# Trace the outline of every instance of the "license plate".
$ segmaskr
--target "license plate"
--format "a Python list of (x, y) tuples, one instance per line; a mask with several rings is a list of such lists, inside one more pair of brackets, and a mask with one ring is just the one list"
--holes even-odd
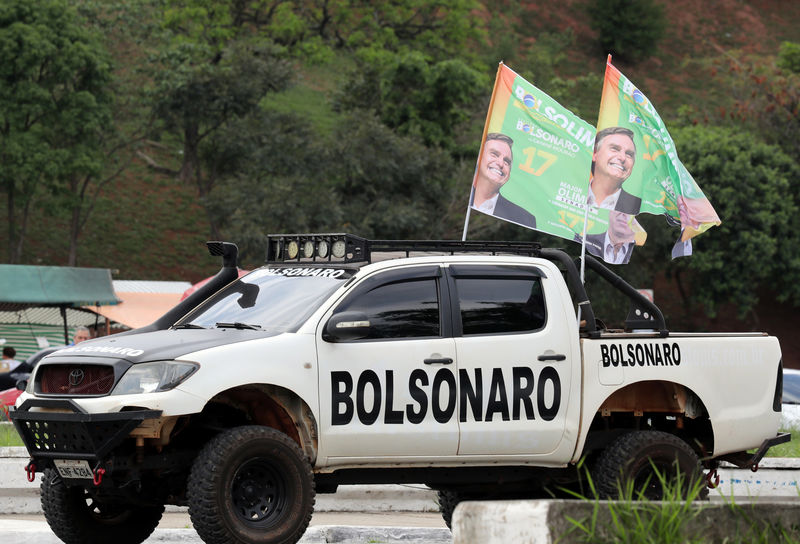
[(53, 460), (54, 464), (59, 473), (62, 478), (81, 479), (91, 479), (94, 477), (87, 461), (83, 460)]

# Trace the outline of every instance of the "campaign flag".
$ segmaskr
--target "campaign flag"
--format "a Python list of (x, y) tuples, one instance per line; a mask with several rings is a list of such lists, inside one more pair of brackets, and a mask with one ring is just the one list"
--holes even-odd
[(589, 207), (613, 210), (630, 215), (641, 213), (664, 214), (670, 223), (681, 228), (681, 233), (673, 251), (673, 257), (691, 254), (691, 238), (722, 223), (711, 204), (678, 157), (674, 143), (662, 120), (647, 97), (611, 63), (610, 54), (607, 61), (597, 129), (596, 149), (593, 160), (589, 191)]
[[(571, 240), (582, 233), (588, 194), (586, 180), (592, 158), (595, 129), (500, 62), (485, 127), (470, 200), (470, 208), (523, 226)], [(591, 227), (597, 229), (596, 214), (589, 219)]]

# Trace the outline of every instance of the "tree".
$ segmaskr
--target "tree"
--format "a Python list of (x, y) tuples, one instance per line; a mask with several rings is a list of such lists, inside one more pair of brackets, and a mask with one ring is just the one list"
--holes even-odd
[(653, 53), (666, 32), (667, 22), (662, 4), (651, 2), (641, 2), (634, 0), (589, 0), (586, 7), (594, 28), (598, 31), (600, 44), (605, 52), (633, 62), (647, 58)]
[(756, 55), (737, 56), (732, 54), (724, 60), (718, 76), (725, 85), (722, 100), (717, 101), (722, 121), (738, 127), (744, 124), (767, 142), (779, 146), (796, 160), (800, 160), (800, 74), (786, 68), (782, 69), (777, 67), (773, 58)]
[(800, 301), (800, 222), (798, 218), (798, 183), (800, 167), (776, 146), (765, 144), (754, 135), (746, 132), (718, 127), (694, 126), (673, 131), (680, 158), (714, 206), (722, 221), (721, 225), (693, 239), (695, 253), (690, 257), (677, 259), (666, 263), (671, 246), (677, 237), (677, 230), (664, 229), (662, 220), (652, 216), (645, 226), (649, 233), (647, 245), (641, 248), (652, 277), (661, 271), (674, 279), (683, 300), (682, 305), (687, 314), (699, 305), (704, 306), (711, 317), (725, 303), (734, 303), (741, 318), (753, 310), (763, 289), (777, 292), (779, 300)]
[[(268, 92), (285, 88), (290, 83), (291, 69), (270, 45), (236, 42), (226, 46), (215, 55), (211, 55), (212, 49), (201, 44), (178, 43), (160, 57), (162, 68), (156, 75), (152, 95), (154, 115), (161, 121), (161, 128), (179, 140), (181, 148), (181, 163), (177, 170), (150, 162), (160, 171), (175, 175), (183, 181), (194, 183), (200, 200), (207, 198), (217, 181), (213, 173), (204, 171), (200, 156), (202, 143), (217, 131), (257, 110), (259, 102)], [(212, 237), (219, 237), (217, 226), (210, 220)]]
[(397, 135), (368, 112), (355, 112), (340, 121), (330, 145), (328, 171), (335, 181), (336, 196), (342, 208), (343, 228), (366, 237), (383, 238), (409, 238), (430, 239), (441, 238), (449, 227), (447, 210), (455, 197), (466, 205), (470, 176), (463, 169), (459, 169), (449, 154), (439, 149), (426, 147), (414, 137)]
[(239, 245), (241, 260), (258, 265), (263, 261), (266, 244), (266, 234), (278, 232), (311, 232), (335, 229), (340, 224), (341, 210), (328, 165), (325, 147), (317, 137), (309, 122), (296, 114), (284, 114), (266, 111), (255, 113), (226, 125), (209, 138), (201, 157), (206, 169), (217, 181), (204, 202), (214, 223)]
[(102, 151), (98, 143), (110, 117), (112, 96), (109, 90), (110, 68), (107, 54), (95, 35), (66, 0), (11, 0), (0, 5), (0, 56), (5, 60), (0, 66), (0, 188), (7, 196), (8, 254), (9, 262), (19, 262), (22, 256), (29, 215), (34, 198), (45, 189), (62, 196), (73, 218), (70, 228), (70, 262), (74, 264), (77, 240), (82, 224), (80, 217), (88, 184), (102, 169)]
[(800, 44), (786, 41), (780, 45), (777, 62), (777, 66), (782, 69), (795, 73), (800, 73)]
[[(457, 137), (479, 108), (485, 113), (484, 103), (480, 98), (490, 96), (491, 88), (487, 74), (478, 71), (459, 59), (454, 59), (437, 62), (429, 61), (422, 52), (414, 51), (403, 54), (380, 53), (362, 52), (360, 66), (350, 74), (350, 78), (338, 94), (335, 103), (337, 108), (344, 111), (367, 110), (377, 115), (385, 125), (402, 135), (409, 135), (419, 138), (426, 146), (441, 147), (457, 154), (474, 153), (474, 138), (470, 142), (470, 149), (459, 149)], [(472, 135), (478, 137), (480, 132), (475, 131)]]

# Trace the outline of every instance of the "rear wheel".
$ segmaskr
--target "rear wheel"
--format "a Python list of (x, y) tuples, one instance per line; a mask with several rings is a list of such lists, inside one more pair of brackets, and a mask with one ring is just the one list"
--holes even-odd
[(210, 544), (248, 543), (293, 544), (301, 538), (309, 523), (313, 512), (315, 489), (310, 463), (297, 444), (286, 435), (274, 429), (258, 426), (243, 426), (221, 433), (205, 446), (193, 464), (188, 482), (189, 512), (194, 526), (203, 541)]
[[(640, 493), (649, 500), (661, 500), (664, 495), (664, 489), (658, 477), (659, 473), (669, 484), (676, 485), (680, 479), (682, 496), (686, 497), (689, 491), (702, 476), (702, 469), (697, 455), (687, 443), (674, 435), (659, 431), (636, 431), (622, 436), (610, 444), (599, 457), (592, 472), (593, 480), (600, 498), (619, 498), (621, 490), (632, 483), (635, 499)], [(707, 498), (708, 493), (707, 487), (700, 487), (699, 499)]]
[(97, 500), (84, 487), (67, 487), (56, 470), (48, 468), (44, 472), (41, 487), (41, 502), (46, 520), (57, 537), (67, 544), (138, 544), (146, 540), (157, 526), (164, 511), (164, 506), (143, 506)]

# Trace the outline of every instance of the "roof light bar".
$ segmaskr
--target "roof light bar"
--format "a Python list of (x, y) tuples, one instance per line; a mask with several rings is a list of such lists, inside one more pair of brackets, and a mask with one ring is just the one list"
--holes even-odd
[(368, 240), (354, 235), (343, 233), (329, 234), (282, 234), (268, 235), (266, 263), (338, 263), (371, 262), (373, 252), (403, 252), (408, 256), (412, 252), (463, 253), (493, 253), (538, 256), (541, 250), (541, 245), (534, 242), (459, 241), (453, 240), (434, 240), (430, 241), (410, 240)]
[(368, 241), (360, 237), (344, 233), (333, 233), (329, 234), (280, 234), (268, 235), (266, 263), (283, 263), (287, 262), (306, 263), (338, 263), (361, 262), (368, 260)]

